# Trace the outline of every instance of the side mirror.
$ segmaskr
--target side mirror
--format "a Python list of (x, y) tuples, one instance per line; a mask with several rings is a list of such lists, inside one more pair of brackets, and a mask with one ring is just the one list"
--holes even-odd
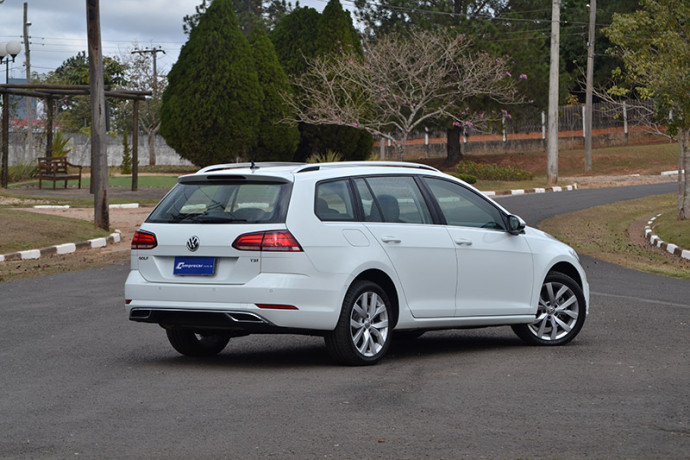
[(524, 231), (526, 224), (520, 217), (513, 215), (508, 215), (508, 232), (511, 234), (516, 235), (524, 233)]

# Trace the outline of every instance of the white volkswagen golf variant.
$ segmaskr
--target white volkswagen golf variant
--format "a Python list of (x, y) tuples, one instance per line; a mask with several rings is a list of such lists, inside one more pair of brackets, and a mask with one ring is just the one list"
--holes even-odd
[(346, 162), (323, 164), (269, 163), (216, 165), (182, 177), (141, 226), (132, 241), (131, 270), (125, 285), (126, 307), (130, 320), (162, 325), (174, 349), (187, 356), (209, 356), (223, 351), (230, 338), (258, 333), (292, 333), (324, 336), (329, 353), (340, 363), (355, 365), (373, 364), (382, 359), (395, 335), (413, 337), (427, 330), (509, 325), (519, 337), (530, 344), (559, 345), (569, 342), (580, 332), (588, 311), (589, 287), (575, 250), (525, 223), (467, 184), (423, 164), (385, 162)]

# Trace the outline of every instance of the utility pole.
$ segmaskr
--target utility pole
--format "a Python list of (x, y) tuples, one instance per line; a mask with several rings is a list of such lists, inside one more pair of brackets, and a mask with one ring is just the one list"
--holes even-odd
[(153, 47), (155, 48), (140, 50), (135, 50), (130, 53), (133, 54), (138, 54), (142, 55), (147, 54), (152, 54), (153, 60), (153, 83), (152, 88), (154, 98), (157, 96), (158, 83), (157, 72), (157, 53), (161, 53), (166, 54), (162, 48), (158, 47), (159, 48)]
[(99, 0), (86, 0), (87, 29), (89, 57), (91, 123), (91, 179), (94, 184), (94, 225), (102, 229), (109, 230), (109, 211), (107, 191), (108, 177), (105, 105), (105, 96), (103, 60), (101, 41)]
[(590, 172), (592, 168), (592, 136), (593, 114), (593, 103), (592, 99), (593, 91), (594, 44), (595, 40), (596, 0), (590, 0), (589, 9), (589, 31), (587, 47), (588, 51), (586, 75), (586, 99), (585, 106), (586, 110), (585, 131), (585, 171)]
[[(158, 97), (158, 85), (157, 62), (157, 54), (160, 53), (166, 54), (162, 48), (153, 47), (142, 50), (135, 50), (130, 53), (140, 55), (151, 54), (153, 58), (153, 79), (152, 90), (154, 99)], [(149, 166), (156, 166), (155, 137), (156, 130), (149, 130), (148, 135), (149, 157)], [(133, 128), (138, 130), (138, 125)]]
[[(28, 3), (24, 1), (23, 8), (23, 34), (25, 53), (26, 75), (26, 83), (31, 84), (30, 46), (28, 29), (31, 24), (28, 20)], [(33, 123), (32, 102), (32, 98), (26, 97), (27, 130), (27, 152), (30, 159), (33, 151)]]
[(549, 96), (548, 109), (548, 127), (547, 150), (547, 184), (552, 185), (557, 184), (558, 178), (558, 119), (559, 79), (559, 43), (560, 21), (560, 0), (552, 0), (552, 14), (550, 52)]

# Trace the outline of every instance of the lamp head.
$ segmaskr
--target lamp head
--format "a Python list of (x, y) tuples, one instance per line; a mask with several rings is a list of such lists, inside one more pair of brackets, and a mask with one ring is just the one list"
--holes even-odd
[(15, 41), (11, 41), (6, 44), (6, 54), (7, 54), (11, 55), (13, 60), (21, 51), (21, 44)]

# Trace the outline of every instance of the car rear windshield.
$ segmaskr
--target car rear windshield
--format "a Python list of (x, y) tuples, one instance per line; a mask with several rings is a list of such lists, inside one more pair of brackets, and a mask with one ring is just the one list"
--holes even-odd
[(146, 221), (153, 223), (281, 223), (285, 221), (285, 217), (290, 185), (286, 183), (244, 182), (224, 182), (178, 183), (154, 210)]

